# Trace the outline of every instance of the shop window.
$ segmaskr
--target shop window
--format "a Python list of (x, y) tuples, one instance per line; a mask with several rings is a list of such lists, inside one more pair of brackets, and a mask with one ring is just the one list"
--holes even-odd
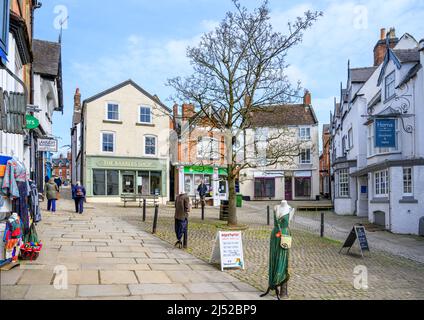
[(93, 170), (93, 195), (96, 196), (102, 196), (106, 195), (106, 188), (105, 190), (106, 179), (105, 170)]
[(311, 197), (311, 177), (295, 177), (295, 196), (298, 197)]
[(403, 194), (406, 196), (411, 196), (413, 195), (413, 191), (412, 172), (412, 168), (403, 168)]
[(110, 196), (115, 196), (119, 195), (119, 171), (115, 170), (108, 170), (107, 173), (107, 195)]
[(146, 196), (150, 195), (150, 172), (146, 171), (143, 171), (138, 173), (138, 194), (140, 194)]
[(222, 194), (227, 194), (228, 183), (226, 177), (222, 176), (221, 176), (219, 182), (219, 193)]
[(157, 196), (161, 195), (161, 180), (162, 176), (161, 172), (151, 172), (150, 179), (150, 187), (151, 195), (157, 195)]
[(194, 176), (192, 175), (185, 175), (184, 180), (184, 187), (185, 193), (187, 193), (189, 195), (194, 195)]
[(255, 180), (255, 198), (275, 198), (275, 179), (257, 178)]

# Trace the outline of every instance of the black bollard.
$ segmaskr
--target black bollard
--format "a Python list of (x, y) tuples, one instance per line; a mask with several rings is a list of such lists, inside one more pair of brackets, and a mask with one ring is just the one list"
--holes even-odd
[(324, 237), (324, 213), (321, 213), (321, 225), (320, 236), (323, 237)]
[(153, 222), (153, 232), (151, 233), (156, 234), (157, 227), (158, 217), (159, 209), (159, 205), (155, 205), (154, 221)]
[(146, 207), (147, 205), (145, 197), (143, 200), (143, 222), (147, 221), (146, 220)]
[(205, 203), (203, 199), (201, 202), (201, 208), (202, 220), (205, 220)]
[(270, 223), (270, 206), (267, 206), (267, 224), (269, 227)]

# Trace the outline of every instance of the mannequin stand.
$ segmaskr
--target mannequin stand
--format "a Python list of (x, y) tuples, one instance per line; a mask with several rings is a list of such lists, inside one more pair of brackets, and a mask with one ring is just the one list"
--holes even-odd
[[(282, 284), (278, 286), (277, 286), (275, 290), (278, 301), (279, 300), (286, 298), (288, 298), (288, 282), (286, 282)], [(264, 297), (268, 295), (270, 293), (271, 289), (269, 287), (266, 292), (259, 297)]]

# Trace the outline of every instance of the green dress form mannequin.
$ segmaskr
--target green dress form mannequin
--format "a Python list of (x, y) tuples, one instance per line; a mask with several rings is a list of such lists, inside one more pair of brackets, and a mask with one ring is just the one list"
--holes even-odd
[[(271, 234), (270, 247), (269, 270), (269, 286), (267, 292), (260, 297), (268, 295), (271, 290), (275, 290), (279, 301), (282, 296), (287, 296), (287, 284), (290, 278), (288, 270), (289, 262), (289, 249), (285, 249), (281, 247), (281, 234), (286, 235), (291, 235), (289, 228), (290, 218), (290, 214), (286, 214), (279, 219), (274, 212), (274, 228)], [(292, 207), (291, 210), (295, 210)]]

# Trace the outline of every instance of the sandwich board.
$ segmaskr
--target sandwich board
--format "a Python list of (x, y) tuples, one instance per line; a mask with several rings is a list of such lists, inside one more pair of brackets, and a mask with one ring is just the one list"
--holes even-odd
[(339, 253), (341, 253), (343, 249), (348, 248), (347, 254), (350, 250), (354, 244), (356, 240), (358, 240), (361, 252), (362, 257), (364, 257), (364, 252), (366, 251), (370, 252), (370, 250), (366, 234), (365, 227), (362, 225), (355, 225), (352, 230), (344, 244)]
[(221, 231), (217, 234), (216, 238), (211, 260), (209, 261), (212, 263), (220, 263), (222, 272), (224, 269), (228, 269), (237, 268), (244, 270), (245, 268), (243, 252), (242, 237), (242, 231)]

